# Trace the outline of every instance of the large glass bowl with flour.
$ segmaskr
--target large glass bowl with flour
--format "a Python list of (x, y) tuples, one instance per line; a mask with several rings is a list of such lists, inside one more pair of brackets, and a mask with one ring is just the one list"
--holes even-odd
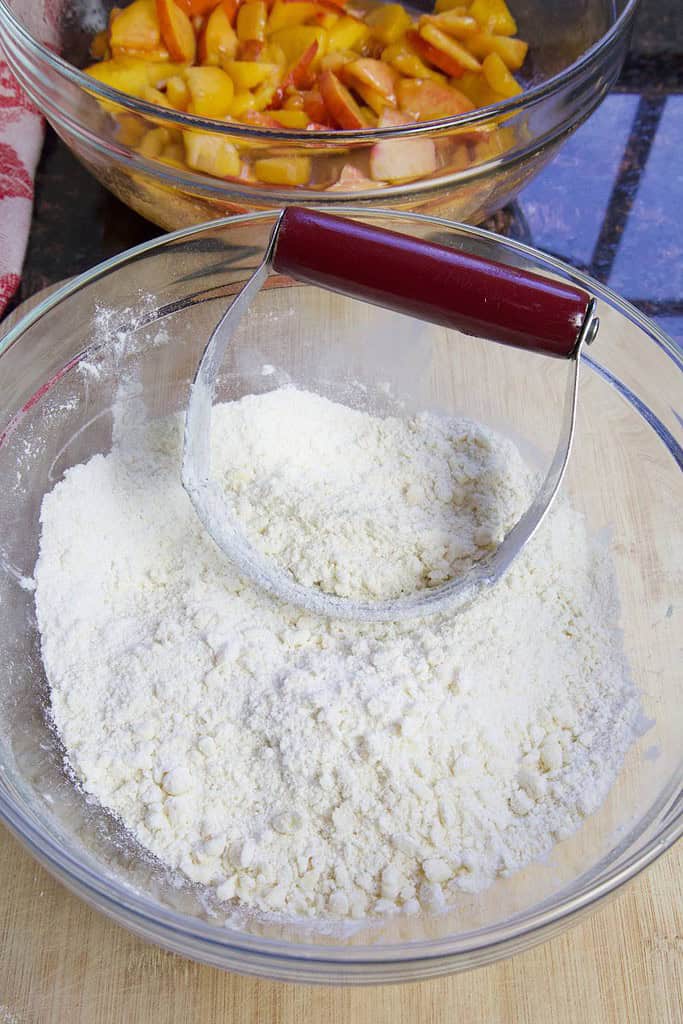
[[(0, 728), (0, 816), (37, 859), (85, 900), (134, 932), (175, 952), (227, 969), (286, 980), (362, 983), (412, 980), (473, 967), (525, 948), (566, 928), (665, 851), (681, 833), (680, 581), (683, 564), (681, 391), (683, 365), (679, 350), (651, 322), (601, 285), (526, 247), (475, 229), (424, 216), (356, 210), (356, 218), (573, 282), (595, 295), (603, 328), (584, 363), (577, 440), (566, 484), (566, 496), (609, 550), (618, 585), (623, 646), (643, 707), (641, 730), (604, 802), (544, 857), (437, 912), (376, 916), (347, 923), (285, 923), (275, 915), (231, 916), (230, 907), (207, 900), (201, 886), (165, 869), (127, 834), (118, 820), (75, 786), (64, 769), (64, 751), (46, 716), (50, 690), (43, 670), (32, 583), (39, 542), (41, 501), (69, 468), (111, 448), (114, 431), (185, 408), (191, 377), (211, 328), (262, 257), (273, 222), (272, 213), (238, 217), (165, 236), (103, 264), (51, 295), (0, 342)], [(542, 470), (554, 448), (566, 370), (562, 363), (468, 339), (277, 277), (258, 297), (225, 362), (219, 387), (226, 401), (292, 383), (378, 415), (434, 410), (471, 417), (511, 437), (528, 459)]]

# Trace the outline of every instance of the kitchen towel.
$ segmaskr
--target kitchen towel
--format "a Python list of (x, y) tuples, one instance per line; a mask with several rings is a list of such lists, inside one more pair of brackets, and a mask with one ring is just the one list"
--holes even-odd
[(44, 133), (43, 119), (25, 95), (4, 61), (0, 57), (0, 317), (19, 285), (32, 214), (35, 172), (42, 145)]

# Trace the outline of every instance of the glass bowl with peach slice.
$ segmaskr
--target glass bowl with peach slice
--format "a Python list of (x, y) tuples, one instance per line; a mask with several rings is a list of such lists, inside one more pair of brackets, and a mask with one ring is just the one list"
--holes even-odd
[(425, 8), (371, 0), (131, 0), (120, 8), (102, 0), (0, 0), (0, 46), (20, 83), (68, 145), (97, 178), (134, 209), (164, 227), (174, 228), (221, 216), (287, 205), (362, 205), (434, 212), (460, 220), (479, 221), (512, 198), (604, 97), (618, 73), (626, 51), (637, 0), (468, 0), (424, 0)]

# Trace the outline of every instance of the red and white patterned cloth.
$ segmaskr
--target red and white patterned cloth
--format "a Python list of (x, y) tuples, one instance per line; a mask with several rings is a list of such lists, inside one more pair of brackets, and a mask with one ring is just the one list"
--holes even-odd
[(34, 176), (44, 137), (44, 126), (42, 117), (24, 94), (4, 61), (0, 58), (0, 318), (19, 285), (31, 220), (34, 190)]

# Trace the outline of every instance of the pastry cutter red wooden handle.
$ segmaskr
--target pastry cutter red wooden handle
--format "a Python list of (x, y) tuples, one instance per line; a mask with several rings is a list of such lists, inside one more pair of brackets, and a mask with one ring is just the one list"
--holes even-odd
[[(186, 415), (182, 473), (183, 484), (209, 534), (242, 573), (271, 594), (314, 613), (359, 620), (391, 620), (462, 608), (500, 578), (540, 525), (560, 489), (570, 454), (575, 429), (581, 349), (593, 341), (599, 327), (594, 300), (585, 291), (563, 282), (481, 258), (446, 246), (310, 209), (289, 207), (278, 216), (262, 263), (240, 291), (210, 337), (194, 378)], [(336, 292), (471, 335), (569, 361), (571, 365), (558, 445), (546, 476), (531, 505), (495, 550), (462, 575), (434, 587), (391, 600), (366, 601), (344, 598), (304, 586), (252, 546), (228, 508), (225, 497), (210, 475), (210, 429), (216, 379), (228, 345), (242, 316), (272, 271)]]

